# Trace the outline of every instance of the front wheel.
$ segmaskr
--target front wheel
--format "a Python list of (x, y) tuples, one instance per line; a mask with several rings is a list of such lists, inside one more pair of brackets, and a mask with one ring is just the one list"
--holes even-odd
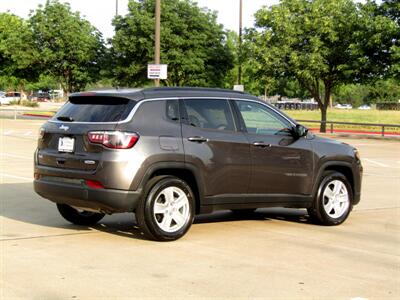
[(344, 222), (347, 218), (352, 210), (353, 194), (351, 186), (346, 177), (342, 173), (331, 171), (323, 172), (323, 176), (319, 186), (318, 193), (314, 202), (313, 207), (308, 209), (308, 212), (311, 218), (318, 221), (324, 225), (338, 225)]
[(93, 225), (100, 221), (105, 215), (101, 213), (99, 213), (87, 211), (75, 209), (75, 208), (68, 205), (64, 204), (57, 203), (57, 206), (58, 210), (63, 217), (68, 221), (74, 224), (88, 226)]
[(183, 236), (189, 229), (193, 223), (195, 206), (194, 196), (190, 187), (187, 183), (180, 179), (172, 176), (158, 176), (150, 180), (146, 186), (145, 196), (141, 200), (136, 210), (136, 216), (139, 227), (144, 234), (150, 239), (162, 241), (170, 241), (175, 240)]

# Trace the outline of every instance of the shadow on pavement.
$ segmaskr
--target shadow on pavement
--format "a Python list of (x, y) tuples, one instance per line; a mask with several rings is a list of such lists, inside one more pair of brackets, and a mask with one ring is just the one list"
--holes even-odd
[[(118, 214), (107, 216), (95, 226), (91, 227), (73, 225), (69, 223), (60, 216), (54, 203), (40, 197), (34, 192), (32, 183), (6, 183), (0, 185), (1, 204), (0, 215), (6, 218), (26, 223), (70, 230), (82, 232), (89, 231), (93, 229), (125, 237), (144, 239), (137, 227), (134, 214), (128, 213)], [(307, 224), (312, 224), (305, 210), (301, 209), (273, 208), (263, 208), (250, 213), (234, 213), (228, 210), (221, 211), (217, 211), (211, 214), (199, 215), (195, 217), (194, 226), (200, 226), (205, 223), (236, 222), (252, 220), (259, 221), (277, 220)], [(13, 233), (4, 232), (4, 236), (8, 237), (12, 237)]]

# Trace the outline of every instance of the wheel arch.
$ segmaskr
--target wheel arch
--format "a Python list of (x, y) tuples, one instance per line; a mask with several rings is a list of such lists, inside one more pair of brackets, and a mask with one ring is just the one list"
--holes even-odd
[(349, 182), (351, 186), (353, 195), (354, 197), (355, 189), (355, 185), (353, 169), (351, 164), (347, 162), (341, 161), (331, 161), (323, 164), (319, 169), (318, 174), (315, 181), (313, 191), (313, 195), (317, 196), (322, 175), (325, 171), (335, 171), (340, 173), (344, 175)]
[(200, 211), (201, 203), (204, 195), (203, 188), (202, 180), (197, 171), (195, 167), (184, 163), (178, 162), (166, 162), (164, 163), (157, 163), (149, 167), (141, 183), (141, 187), (144, 187), (149, 180), (157, 176), (168, 175), (174, 176), (183, 180), (190, 186), (195, 197), (196, 208), (195, 210), (197, 215)]

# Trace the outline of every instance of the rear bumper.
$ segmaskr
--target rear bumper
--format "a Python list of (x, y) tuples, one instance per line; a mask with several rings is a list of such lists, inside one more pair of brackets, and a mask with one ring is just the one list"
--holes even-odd
[(42, 179), (34, 180), (34, 189), (36, 193), (43, 197), (56, 203), (60, 203), (85, 209), (96, 210), (105, 213), (130, 212), (134, 211), (140, 198), (140, 191), (132, 191), (108, 189), (100, 189), (87, 187), (86, 185), (72, 184), (60, 182), (47, 181)]

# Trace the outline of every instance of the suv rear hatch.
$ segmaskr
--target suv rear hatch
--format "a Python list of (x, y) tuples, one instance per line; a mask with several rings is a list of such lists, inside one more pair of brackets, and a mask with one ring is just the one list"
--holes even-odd
[(90, 95), (92, 96), (78, 96), (70, 97), (69, 101), (63, 106), (53, 118), (42, 127), (38, 143), (37, 161), (39, 165), (65, 169), (93, 172), (98, 167), (104, 147), (100, 144), (90, 143), (88, 136), (88, 132), (94, 132), (111, 131), (115, 130), (118, 123), (128, 118), (130, 113), (135, 105), (136, 101), (121, 97)]

